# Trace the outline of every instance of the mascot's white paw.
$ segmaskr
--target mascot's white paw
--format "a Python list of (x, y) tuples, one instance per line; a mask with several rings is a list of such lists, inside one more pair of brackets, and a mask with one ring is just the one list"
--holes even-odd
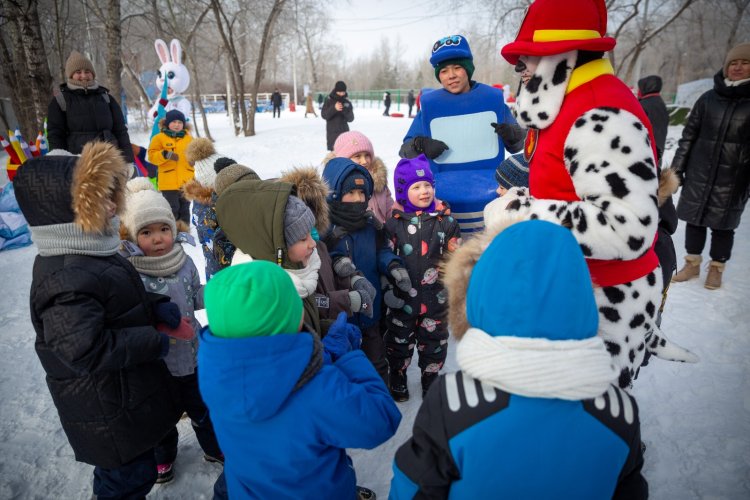
[(498, 229), (527, 219), (530, 205), (526, 189), (515, 187), (507, 191), (505, 195), (494, 200), (486, 205), (484, 209), (484, 217), (485, 227), (488, 232), (492, 232)]

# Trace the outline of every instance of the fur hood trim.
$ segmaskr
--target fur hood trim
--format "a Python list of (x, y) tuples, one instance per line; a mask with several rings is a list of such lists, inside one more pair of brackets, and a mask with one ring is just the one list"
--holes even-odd
[(320, 175), (315, 167), (296, 167), (289, 171), (283, 172), (278, 181), (289, 183), (294, 185), (296, 189), (296, 196), (300, 198), (310, 209), (315, 217), (315, 224), (317, 229), (320, 234), (325, 234), (330, 225), (329, 214), (329, 209), (326, 199), (330, 191), (330, 188)]
[[(166, 118), (161, 118), (159, 121), (159, 130), (162, 131), (166, 128)], [(187, 122), (184, 122), (184, 126), (183, 128), (186, 132), (191, 133), (190, 132), (192, 128), (191, 124)]]
[(191, 166), (197, 161), (205, 159), (216, 154), (216, 151), (213, 142), (207, 138), (194, 138), (185, 150), (185, 158)]
[(663, 169), (660, 174), (658, 192), (658, 202), (659, 206), (662, 206), (666, 200), (670, 198), (678, 189), (680, 184), (679, 179), (675, 171), (670, 168), (668, 169)]
[(125, 204), (125, 187), (128, 180), (129, 167), (119, 150), (110, 143), (102, 142), (91, 142), (85, 145), (77, 162), (74, 171), (71, 191), (72, 195), (72, 206), (75, 216), (74, 222), (86, 232), (105, 233), (109, 228), (109, 216), (104, 208), (110, 200), (116, 204), (116, 215), (122, 215)]
[(204, 205), (210, 205), (212, 196), (214, 189), (210, 187), (203, 186), (203, 185), (195, 179), (193, 179), (182, 185), (181, 189), (186, 200), (191, 201), (196, 201)]
[(473, 326), (468, 323), (466, 311), (466, 297), (470, 278), (473, 270), (480, 257), (497, 235), (516, 221), (488, 229), (474, 237), (463, 241), (462, 245), (449, 256), (443, 269), (443, 283), (448, 293), (448, 312), (447, 316), (449, 329), (457, 340), (461, 339), (468, 329)]
[[(371, 169), (368, 169), (373, 179), (374, 194), (382, 191), (387, 187), (388, 177), (388, 170), (384, 163), (380, 157), (374, 156)], [(336, 157), (335, 152), (329, 152), (321, 163), (324, 168), (330, 160)]]

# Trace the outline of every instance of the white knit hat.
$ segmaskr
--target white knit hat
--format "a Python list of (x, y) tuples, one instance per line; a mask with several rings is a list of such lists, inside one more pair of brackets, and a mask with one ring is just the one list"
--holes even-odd
[(156, 190), (151, 182), (146, 177), (138, 177), (129, 181), (126, 186), (126, 194), (125, 211), (121, 218), (121, 222), (127, 230), (132, 241), (137, 242), (137, 235), (139, 230), (152, 223), (164, 223), (170, 226), (173, 236), (177, 236), (176, 223), (172, 210), (168, 202), (161, 193)]
[(194, 166), (194, 172), (195, 178), (202, 186), (213, 188), (216, 175), (214, 168), (214, 162), (223, 156), (217, 154), (213, 144), (209, 138), (195, 138), (188, 146), (186, 150), (186, 160)]

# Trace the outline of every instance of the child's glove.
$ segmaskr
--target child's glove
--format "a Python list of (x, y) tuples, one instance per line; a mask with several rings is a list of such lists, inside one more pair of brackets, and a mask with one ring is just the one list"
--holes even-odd
[(356, 327), (347, 323), (347, 313), (341, 312), (334, 323), (330, 327), (327, 334), (322, 341), (324, 349), (324, 361), (329, 364), (339, 359), (339, 358), (352, 350), (352, 344), (349, 337), (356, 335), (348, 330)]
[(169, 328), (177, 328), (180, 324), (182, 316), (178, 306), (174, 302), (168, 301), (154, 303), (153, 310), (157, 323), (164, 323)]
[(393, 287), (389, 286), (384, 293), (384, 302), (387, 307), (393, 310), (397, 309), (401, 309), (405, 306), (405, 301), (394, 294)]
[(156, 329), (160, 332), (177, 339), (186, 341), (191, 340), (195, 337), (195, 331), (190, 320), (185, 317), (183, 317), (176, 328), (169, 328), (165, 323), (157, 323)]
[(393, 261), (388, 267), (389, 273), (393, 278), (397, 287), (404, 292), (408, 292), (412, 286), (410, 278), (407, 269), (399, 264), (397, 261)]
[(413, 147), (416, 152), (425, 154), (430, 159), (434, 159), (440, 156), (445, 150), (450, 148), (442, 141), (423, 136), (418, 136), (413, 139)]
[(502, 123), (499, 124), (494, 122), (490, 124), (494, 129), (497, 135), (499, 135), (506, 146), (513, 146), (525, 138), (525, 130), (518, 125), (514, 124)]
[(345, 278), (350, 276), (356, 272), (357, 270), (350, 258), (346, 257), (340, 257), (333, 262), (333, 269), (336, 274), (340, 277)]
[(162, 150), (162, 155), (165, 159), (174, 161), (178, 161), (179, 157), (179, 155), (171, 151), (164, 150), (163, 152)]
[(374, 311), (373, 304), (374, 306), (374, 300), (364, 289), (359, 291), (349, 291), (350, 304), (352, 313), (361, 313), (372, 319)]
[(363, 291), (367, 293), (371, 298), (375, 298), (377, 293), (375, 287), (364, 277), (358, 274), (351, 277), (351, 289), (355, 291)]

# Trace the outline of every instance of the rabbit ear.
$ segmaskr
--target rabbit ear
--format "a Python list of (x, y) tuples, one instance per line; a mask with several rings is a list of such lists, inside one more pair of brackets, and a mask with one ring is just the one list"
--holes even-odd
[(172, 39), (170, 44), (172, 60), (175, 64), (181, 64), (181, 57), (182, 53), (180, 41), (176, 39)]
[(162, 64), (169, 62), (169, 55), (168, 48), (165, 42), (160, 39), (155, 39), (154, 45), (156, 52)]

